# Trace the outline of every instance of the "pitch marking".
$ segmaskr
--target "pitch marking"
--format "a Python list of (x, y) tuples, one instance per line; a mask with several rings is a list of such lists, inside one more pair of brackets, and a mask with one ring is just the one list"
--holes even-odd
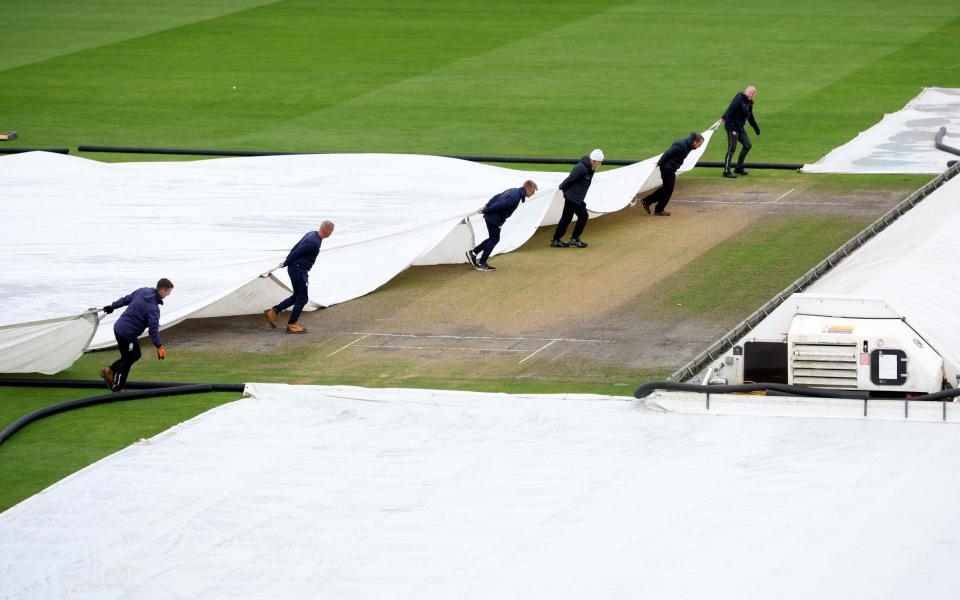
[(343, 346), (337, 350), (327, 356), (327, 358), (331, 357), (336, 354), (349, 347), (369, 337), (369, 335), (363, 335), (363, 336)]
[(773, 201), (773, 203), (777, 203), (784, 198), (794, 191), (795, 191), (795, 188), (792, 188), (786, 192)]
[(523, 359), (520, 360), (519, 363), (520, 364), (531, 358), (543, 350), (560, 340), (554, 339), (545, 344), (537, 350), (532, 353)]

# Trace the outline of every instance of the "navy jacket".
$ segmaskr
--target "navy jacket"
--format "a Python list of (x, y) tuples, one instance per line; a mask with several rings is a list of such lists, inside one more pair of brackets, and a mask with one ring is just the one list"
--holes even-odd
[(292, 267), (309, 271), (314, 264), (320, 250), (322, 239), (317, 231), (311, 231), (304, 235), (300, 241), (292, 248), (284, 262), (284, 266), (288, 267)]
[(657, 164), (667, 170), (675, 172), (680, 168), (688, 155), (693, 149), (693, 143), (697, 134), (692, 131), (688, 137), (676, 140), (667, 151), (662, 154)]
[(739, 92), (732, 100), (729, 106), (722, 116), (724, 122), (724, 126), (727, 131), (731, 131), (738, 132), (744, 129), (747, 120), (759, 136), (760, 131), (753, 114), (753, 101), (748, 98), (745, 93)]
[(135, 341), (148, 327), (150, 337), (156, 347), (160, 347), (162, 343), (159, 333), (159, 322), (160, 310), (159, 306), (164, 303), (154, 287), (143, 287), (115, 301), (110, 305), (115, 309), (125, 306), (129, 306), (114, 324), (114, 331), (117, 336)]
[(514, 212), (522, 201), (523, 203), (527, 197), (524, 187), (518, 188), (510, 188), (501, 193), (494, 196), (485, 205), (483, 214), (485, 219), (501, 227), (505, 222)]
[(585, 197), (591, 184), (594, 172), (590, 165), (590, 160), (588, 155), (584, 155), (580, 160), (565, 180), (560, 184), (559, 189), (563, 191), (566, 200), (581, 204), (585, 204)]

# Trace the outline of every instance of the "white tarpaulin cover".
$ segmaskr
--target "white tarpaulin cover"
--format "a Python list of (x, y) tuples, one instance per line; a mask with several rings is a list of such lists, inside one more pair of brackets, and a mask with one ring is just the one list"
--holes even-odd
[(898, 112), (884, 115), (881, 121), (846, 144), (835, 149), (815, 163), (803, 166), (802, 171), (808, 173), (863, 173), (938, 174), (946, 170), (948, 161), (959, 160), (959, 156), (937, 149), (935, 145), (935, 137), (941, 127), (947, 127), (947, 135), (942, 143), (956, 148), (960, 146), (960, 89), (927, 87)]
[(0, 356), (4, 357), (6, 372), (30, 372), (36, 370), (39, 360), (45, 364), (60, 365), (69, 365), (78, 359), (91, 340), (98, 326), (98, 317), (96, 311), (88, 311), (75, 316), (56, 318), (35, 322), (0, 326)]
[(658, 412), (622, 397), (537, 396), (255, 384), (247, 387), (250, 397), (216, 409), (92, 465), (0, 515), (0, 598), (148, 599), (191, 598), (577, 599), (697, 598), (726, 599), (955, 598), (960, 584), (960, 518), (956, 507), (960, 492), (960, 432), (956, 425), (813, 418), (723, 417)]
[[(176, 287), (160, 312), (162, 328), (191, 317), (254, 314), (290, 295), (285, 269), (264, 278), (306, 231), (331, 218), (338, 229), (325, 243), (310, 278), (310, 308), (335, 304), (370, 293), (413, 264), (465, 263), (464, 252), (488, 235), (482, 217), (475, 212), (492, 196), (529, 178), (539, 183), (540, 192), (522, 205), (504, 227), (496, 253), (511, 251), (526, 242), (541, 224), (556, 223), (563, 203), (557, 187), (568, 173), (520, 171), (441, 157), (375, 154), (286, 156), (221, 159), (191, 162), (107, 163), (48, 153), (27, 153), (0, 158), (2, 220), (0, 230), (0, 325), (24, 324), (78, 314), (91, 307), (101, 307), (140, 287), (152, 285), (162, 276), (171, 279)], [(596, 174), (586, 200), (594, 215), (619, 210), (628, 205), (638, 191), (651, 190), (661, 184), (655, 157), (633, 165)], [(16, 357), (0, 350), (0, 372), (26, 370), (51, 373), (71, 365), (22, 344)], [(103, 318), (90, 347), (114, 345), (112, 325), (119, 313)], [(689, 155), (682, 170), (691, 170), (706, 148), (707, 142)], [(87, 347), (74, 347), (73, 356)]]

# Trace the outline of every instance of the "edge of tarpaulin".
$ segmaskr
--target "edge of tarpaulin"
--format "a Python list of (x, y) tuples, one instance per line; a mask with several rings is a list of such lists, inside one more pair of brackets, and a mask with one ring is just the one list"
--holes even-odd
[(98, 309), (94, 308), (89, 308), (81, 312), (76, 314), (34, 321), (4, 324), (0, 325), (0, 330), (9, 329), (19, 327), (41, 325), (49, 323), (79, 319), (90, 313), (93, 313), (96, 319), (96, 323), (99, 324), (99, 320)]
[[(98, 308), (89, 308), (83, 312), (78, 314), (35, 321), (0, 325), (0, 331), (21, 328), (26, 328), (48, 324), (81, 320), (92, 320), (92, 326), (89, 334), (82, 345), (78, 344), (77, 347), (70, 353), (75, 355), (70, 364), (74, 363), (89, 349), (91, 342), (99, 329), (100, 321)], [(69, 365), (53, 371), (38, 370), (34, 371), (46, 374), (53, 374), (61, 371), (69, 367)], [(3, 373), (21, 373), (26, 371), (0, 371)]]
[(826, 170), (816, 169), (817, 165), (823, 163), (831, 156), (847, 146), (852, 144), (869, 132), (891, 118), (898, 113), (911, 109), (927, 91), (933, 90), (950, 89), (936, 86), (923, 86), (920, 92), (908, 101), (903, 107), (892, 113), (884, 113), (881, 119), (866, 129), (859, 132), (855, 137), (832, 149), (814, 163), (804, 164), (798, 172), (806, 174), (871, 174), (884, 175), (888, 174), (911, 175), (936, 175), (940, 172), (920, 171), (907, 171), (901, 170), (895, 171), (873, 170), (868, 172), (861, 170)]

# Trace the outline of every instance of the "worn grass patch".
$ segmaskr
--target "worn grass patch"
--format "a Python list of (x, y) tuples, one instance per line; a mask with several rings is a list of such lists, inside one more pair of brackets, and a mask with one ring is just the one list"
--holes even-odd
[(787, 217), (765, 221), (717, 245), (660, 284), (652, 294), (654, 311), (669, 317), (748, 315), (860, 231), (868, 223), (860, 220), (830, 216), (826, 217)]

